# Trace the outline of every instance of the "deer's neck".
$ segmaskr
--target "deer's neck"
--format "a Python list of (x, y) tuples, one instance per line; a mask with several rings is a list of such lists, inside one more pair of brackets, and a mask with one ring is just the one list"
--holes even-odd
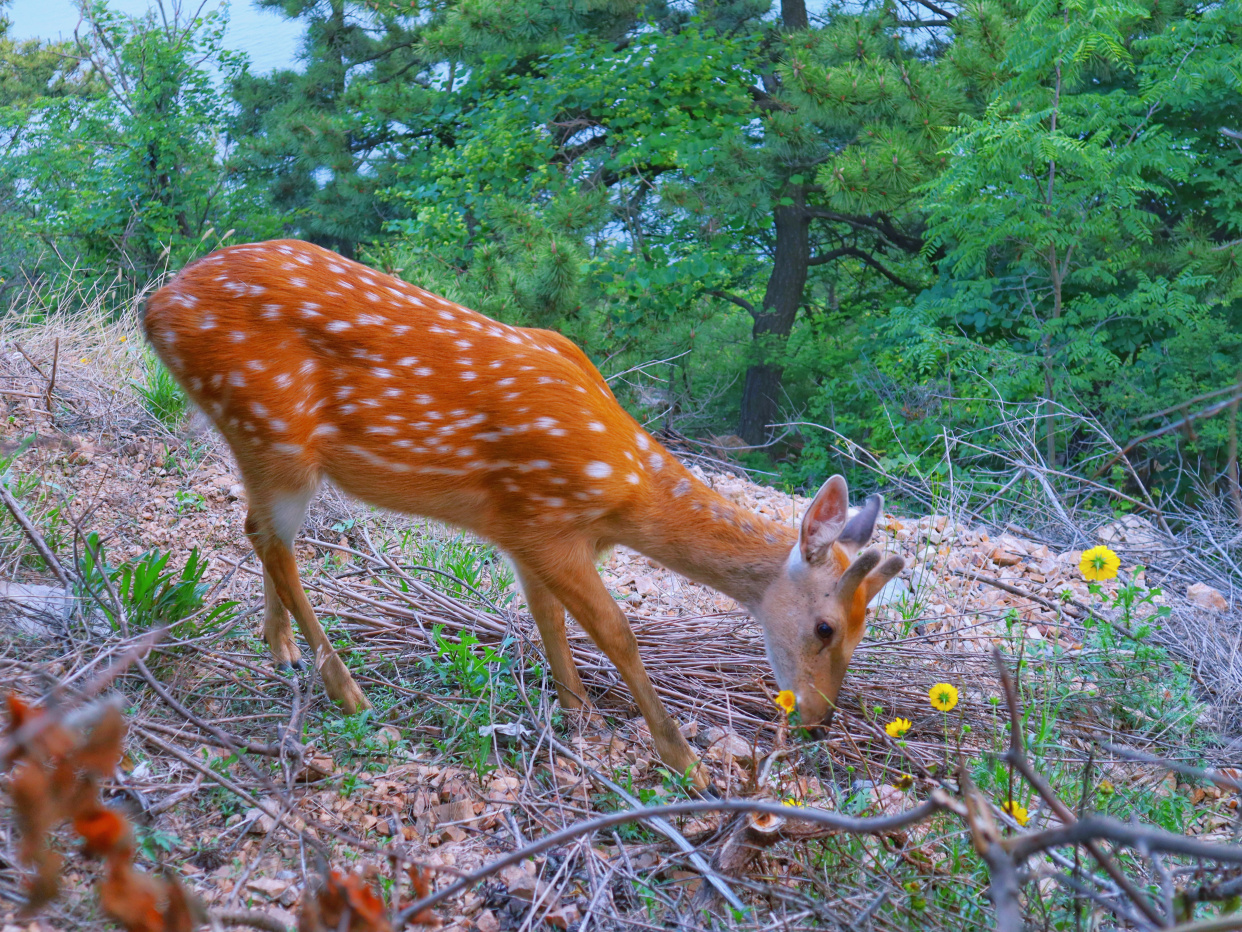
[(618, 542), (632, 547), (682, 575), (725, 594), (750, 609), (758, 605), (769, 586), (782, 571), (797, 538), (794, 530), (739, 506), (707, 487), (678, 465), (654, 477), (639, 519), (630, 524)]

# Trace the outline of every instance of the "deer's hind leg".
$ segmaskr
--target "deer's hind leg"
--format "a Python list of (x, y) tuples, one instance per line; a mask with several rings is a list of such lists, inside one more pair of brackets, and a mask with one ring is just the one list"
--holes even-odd
[(246, 533), (264, 568), (265, 607), (264, 636), (277, 663), (300, 663), (300, 652), (294, 640), (288, 616), (291, 612), (309, 646), (329, 697), (351, 714), (370, 705), (345, 665), (332, 647), (301, 586), (292, 545), (319, 482), (317, 478), (279, 491), (248, 481), (249, 511), (246, 521)]

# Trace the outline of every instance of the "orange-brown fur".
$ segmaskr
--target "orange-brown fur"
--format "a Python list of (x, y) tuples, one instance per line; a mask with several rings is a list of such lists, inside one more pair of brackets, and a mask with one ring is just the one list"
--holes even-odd
[[(285, 608), (293, 613), (313, 650), (329, 694), (352, 710), (367, 701), (331, 649), (300, 587), (290, 547), (310, 497), (324, 477), (368, 503), (455, 523), (495, 542), (512, 557), (545, 646), (563, 704), (577, 706), (585, 697), (563, 633), (566, 607), (618, 667), (640, 706), (665, 761), (683, 770), (697, 760), (653, 691), (624, 617), (596, 575), (592, 561), (601, 548), (624, 543), (760, 612), (800, 539), (795, 531), (736, 507), (696, 479), (619, 405), (601, 375), (577, 345), (552, 331), (511, 327), (308, 243), (279, 241), (223, 249), (186, 268), (148, 302), (144, 327), (159, 356), (226, 438), (237, 458), (251, 505), (246, 529), (265, 568), (265, 635), (278, 661), (299, 660)], [(811, 588), (830, 589), (845, 568), (821, 569)], [(812, 676), (807, 687), (834, 700), (839, 683)], [(839, 495), (816, 521), (844, 519)], [(808, 694), (799, 701), (818, 709), (820, 700)], [(850, 617), (860, 615), (853, 593)]]

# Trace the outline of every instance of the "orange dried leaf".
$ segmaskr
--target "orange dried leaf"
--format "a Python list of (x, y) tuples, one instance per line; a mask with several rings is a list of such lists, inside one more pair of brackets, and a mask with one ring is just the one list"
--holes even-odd
[(9, 785), (9, 794), (13, 804), (14, 820), (20, 836), (18, 855), (22, 863), (33, 868), (35, 873), (28, 886), (29, 909), (37, 908), (52, 899), (57, 895), (61, 858), (48, 847), (48, 835), (62, 817), (54, 799), (48, 792), (47, 770), (39, 764), (28, 760), (18, 764)]
[[(411, 865), (407, 870), (408, 875), (411, 883), (412, 897), (401, 905), (403, 909), (409, 905), (429, 895), (431, 891), (432, 870), (415, 865)], [(441, 925), (441, 921), (430, 908), (423, 908), (408, 921), (414, 924), (424, 925), (437, 928)]]
[(74, 819), (73, 825), (75, 830), (85, 841), (84, 850), (89, 854), (98, 856), (108, 853), (128, 837), (129, 823), (113, 809), (98, 807), (79, 813)]
[(164, 912), (164, 921), (163, 932), (192, 932), (205, 922), (206, 917), (198, 903), (188, 895), (177, 879), (169, 876), (165, 883), (167, 905)]
[(56, 898), (59, 892), (59, 881), (63, 860), (58, 853), (45, 848), (36, 863), (35, 873), (27, 880), (26, 887), (27, 902), (24, 910), (29, 913), (37, 909)]
[(9, 725), (5, 733), (10, 734), (16, 732), (25, 723), (31, 707), (14, 692), (9, 692), (6, 697), (9, 716)]
[(129, 932), (165, 932), (164, 918), (159, 907), (163, 896), (162, 886), (157, 879), (135, 870), (132, 865), (133, 848), (115, 849), (108, 859), (106, 873), (99, 886), (100, 901), (103, 912)]
[(122, 714), (117, 706), (109, 704), (105, 706), (75, 757), (78, 768), (100, 779), (106, 779), (114, 773), (123, 753), (123, 740), (126, 728)]
[(391, 926), (386, 915), (382, 901), (360, 876), (332, 871), (324, 885), (314, 894), (305, 895), (298, 928), (299, 932), (336, 932), (341, 929), (350, 932), (391, 932)]

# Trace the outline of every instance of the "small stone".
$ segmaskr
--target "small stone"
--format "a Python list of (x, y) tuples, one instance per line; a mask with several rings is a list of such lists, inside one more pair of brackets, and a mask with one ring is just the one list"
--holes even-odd
[(0, 581), (0, 627), (9, 627), (25, 637), (48, 639), (60, 637), (73, 609), (73, 594), (64, 588), (50, 586)]
[(535, 900), (536, 896), (542, 897), (548, 886), (545, 882), (539, 879), (534, 872), (534, 865), (528, 861), (521, 865), (514, 865), (501, 871), (500, 876), (510, 895), (529, 902)]
[(276, 824), (276, 819), (258, 807), (252, 807), (245, 812), (244, 818), (249, 824), (247, 830), (249, 834), (265, 835), (271, 832)]
[(272, 878), (256, 878), (247, 882), (246, 888), (264, 896), (270, 900), (279, 900), (289, 889), (292, 885), (291, 881)]
[(1017, 565), (1022, 562), (1022, 557), (1008, 551), (1000, 547), (995, 547), (991, 553), (991, 559), (996, 565), (1004, 567)]
[(706, 739), (706, 749), (705, 756), (712, 760), (724, 760), (727, 756), (743, 761), (751, 759), (753, 749), (749, 743), (736, 733), (715, 727), (706, 730), (701, 739)]
[(500, 926), (499, 921), (493, 911), (489, 909), (485, 909), (480, 912), (476, 920), (475, 920), (478, 932), (499, 932)]
[(900, 603), (910, 590), (906, 581), (896, 576), (883, 586), (872, 601), (871, 606), (875, 608), (887, 605)]
[(392, 725), (385, 725), (377, 729), (375, 736), (378, 742), (392, 746), (400, 744), (402, 739), (402, 735), (399, 729)]
[(242, 500), (245, 495), (245, 490), (243, 485), (239, 484), (234, 484), (229, 487), (228, 493), (228, 497), (230, 501)]
[(580, 919), (580, 913), (574, 905), (564, 905), (544, 915), (544, 920), (547, 924), (562, 930), (567, 930), (569, 926)]
[(1228, 610), (1229, 606), (1227, 601), (1219, 590), (1202, 583), (1194, 583), (1187, 588), (1187, 600), (1197, 606), (1215, 612), (1223, 612)]
[(432, 812), (437, 824), (442, 824), (467, 821), (474, 816), (472, 801), (466, 799), (462, 799), (432, 807)]

